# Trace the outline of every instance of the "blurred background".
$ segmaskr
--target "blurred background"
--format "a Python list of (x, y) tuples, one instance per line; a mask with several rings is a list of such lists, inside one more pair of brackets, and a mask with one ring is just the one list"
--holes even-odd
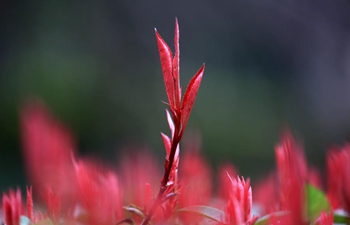
[(190, 79), (205, 61), (206, 67), (200, 90), (185, 134), (195, 133), (201, 136), (201, 149), (208, 162), (215, 168), (221, 163), (230, 162), (236, 165), (242, 175), (256, 179), (274, 168), (274, 147), (282, 130), (288, 126), (302, 143), (310, 163), (322, 167), (326, 150), (332, 143), (342, 145), (350, 138), (350, 0), (322, 0), (314, 1), (286, 0), (281, 1), (265, 0), (196, 1), (124, 0), (77, 1), (73, 0), (39, 0), (35, 1), (0, 1), (1, 26), (0, 47), (0, 189), (26, 185), (21, 148), (19, 125), (19, 114), (22, 104), (29, 98), (38, 98), (44, 101), (53, 114), (70, 129), (75, 137), (79, 154), (91, 155), (114, 165), (122, 152), (130, 146), (143, 146), (158, 157), (160, 166), (165, 154), (159, 131), (169, 133), (165, 116), (166, 98), (154, 31), (155, 26), (173, 50), (174, 18), (178, 17), (180, 26), (181, 82), (184, 90)]

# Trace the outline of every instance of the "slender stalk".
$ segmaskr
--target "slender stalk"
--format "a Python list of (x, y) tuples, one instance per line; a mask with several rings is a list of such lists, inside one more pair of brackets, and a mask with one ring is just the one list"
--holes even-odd
[(176, 123), (175, 126), (174, 139), (173, 137), (172, 142), (171, 149), (169, 157), (169, 161), (167, 164), (167, 158), (165, 161), (165, 165), (168, 164), (168, 165), (165, 169), (164, 175), (160, 185), (160, 188), (157, 197), (154, 202), (147, 215), (141, 223), (141, 225), (147, 225), (153, 216), (156, 210), (162, 203), (162, 200), (165, 190), (166, 192), (167, 186), (173, 165), (177, 147), (179, 144), (183, 132), (178, 132), (180, 125), (180, 123)]

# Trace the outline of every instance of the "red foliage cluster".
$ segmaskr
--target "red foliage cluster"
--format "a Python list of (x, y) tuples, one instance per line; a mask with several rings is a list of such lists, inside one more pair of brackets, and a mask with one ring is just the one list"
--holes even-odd
[(328, 174), (327, 179), (329, 189), (328, 192), (328, 197), (331, 203), (334, 208), (342, 208), (349, 212), (350, 212), (350, 166), (349, 162), (350, 158), (350, 144), (347, 144), (341, 149), (333, 147), (327, 156), (327, 168)]
[(228, 177), (230, 180), (230, 197), (227, 204), (224, 223), (227, 224), (254, 224), (257, 218), (257, 216), (251, 217), (252, 205), (252, 191), (250, 185), (250, 180), (245, 181), (244, 178), (240, 179), (241, 178), (233, 179), (228, 173)]
[[(27, 202), (23, 204), (20, 189), (3, 194), (2, 205), (5, 225), (34, 224), (86, 224), (90, 225), (139, 224), (202, 224), (235, 225), (269, 224), (300, 225), (304, 224), (329, 225), (337, 222), (350, 223), (350, 185), (350, 144), (340, 149), (332, 149), (327, 156), (327, 164), (328, 180), (327, 195), (321, 191), (322, 186), (317, 170), (308, 166), (302, 148), (294, 139), (290, 132), (285, 132), (275, 150), (278, 169), (252, 191), (250, 180), (239, 177), (233, 165), (224, 165), (219, 171), (219, 195), (213, 195), (212, 171), (199, 152), (199, 141), (195, 138), (186, 146), (180, 162), (180, 143), (202, 79), (204, 68), (204, 64), (190, 81), (182, 101), (179, 73), (179, 27), (176, 19), (175, 28), (175, 56), (156, 30), (156, 35), (169, 107), (167, 117), (171, 135), (161, 134), (166, 152), (164, 167), (164, 173), (159, 185), (160, 171), (152, 157), (143, 151), (124, 156), (120, 161), (119, 169), (113, 170), (90, 159), (80, 159), (75, 151), (74, 141), (67, 128), (51, 116), (47, 109), (41, 103), (31, 103), (25, 106), (21, 114), (22, 141), (27, 174), (40, 203), (44, 203), (48, 209), (34, 208), (32, 196), (32, 187), (27, 188)], [(338, 214), (337, 209), (342, 209), (344, 213)]]
[(3, 206), (5, 221), (6, 224), (11, 225), (15, 225), (19, 224), (20, 216), (24, 212), (21, 198), (21, 194), (19, 189), (17, 189), (17, 191), (10, 190), (9, 195), (3, 194)]

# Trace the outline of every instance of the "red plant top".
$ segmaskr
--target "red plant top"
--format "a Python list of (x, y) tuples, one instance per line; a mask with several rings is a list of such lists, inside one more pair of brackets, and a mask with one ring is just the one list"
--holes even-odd
[(23, 208), (22, 202), (20, 189), (19, 188), (15, 191), (11, 189), (10, 189), (9, 193), (7, 196), (4, 192), (3, 194), (3, 198), (2, 198), (5, 221), (5, 225), (19, 225), (20, 217), (24, 211)]
[[(34, 187), (34, 193), (39, 190), (46, 190), (50, 186), (55, 193), (60, 193), (62, 207), (65, 209), (70, 207), (74, 201), (74, 196), (76, 196), (77, 188), (75, 176), (71, 171), (73, 171), (73, 165), (71, 159), (71, 154), (74, 153), (75, 147), (74, 141), (70, 133), (68, 128), (63, 125), (51, 115), (48, 109), (41, 102), (36, 101), (25, 104), (21, 112), (21, 121), (22, 143), (27, 175)], [(39, 191), (38, 196), (42, 196)]]
[(280, 144), (276, 146), (275, 152), (276, 154), (277, 166), (279, 182), (280, 194), (280, 205), (282, 210), (291, 210), (290, 218), (292, 223), (297, 224), (303, 224), (303, 215), (304, 191), (304, 185), (307, 179), (307, 167), (302, 148), (299, 147), (295, 141), (291, 133), (287, 131), (283, 136)]
[(232, 178), (227, 172), (228, 179), (230, 180), (230, 187), (231, 191), (230, 196), (227, 203), (224, 224), (234, 225), (249, 224), (254, 224), (256, 217), (251, 217), (252, 205), (252, 192), (250, 184), (250, 180), (245, 181), (243, 177), (241, 178), (237, 177), (236, 179)]
[[(196, 98), (197, 94), (202, 78), (204, 71), (204, 65), (201, 67), (190, 81), (184, 95), (183, 100), (182, 98), (179, 73), (179, 59), (180, 55), (179, 44), (179, 27), (177, 19), (175, 21), (175, 35), (174, 37), (175, 53), (174, 57), (169, 47), (159, 34), (155, 28), (155, 33), (159, 51), (160, 59), (165, 87), (171, 114), (167, 113), (168, 122), (171, 132), (171, 138), (164, 134), (161, 135), (166, 149), (165, 170), (157, 197), (141, 224), (144, 225), (150, 221), (157, 209), (163, 202), (165, 196), (172, 192), (176, 194), (177, 176), (177, 171), (179, 160), (179, 145)], [(171, 208), (175, 207), (176, 200), (172, 206), (167, 207)]]
[(327, 170), (328, 174), (327, 179), (328, 186), (327, 195), (333, 208), (336, 209), (342, 208), (349, 212), (350, 208), (350, 166), (349, 162), (350, 158), (350, 144), (346, 144), (343, 148), (340, 149), (334, 148), (328, 153), (326, 161), (327, 161)]
[(204, 63), (201, 67), (190, 81), (186, 90), (184, 97), (181, 102), (182, 95), (181, 93), (179, 69), (180, 54), (179, 45), (179, 26), (176, 18), (175, 25), (175, 34), (174, 38), (175, 52), (174, 58), (169, 47), (159, 34), (155, 28), (155, 31), (159, 52), (165, 87), (168, 101), (175, 125), (180, 127), (177, 134), (181, 137), (183, 132), (185, 128), (196, 98), (197, 94), (202, 78), (204, 71)]

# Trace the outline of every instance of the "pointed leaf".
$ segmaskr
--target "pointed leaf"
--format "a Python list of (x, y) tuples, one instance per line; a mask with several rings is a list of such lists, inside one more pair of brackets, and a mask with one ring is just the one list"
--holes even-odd
[(228, 203), (226, 209), (226, 220), (228, 219), (228, 221), (225, 221), (233, 224), (239, 224), (243, 223), (244, 219), (243, 220), (242, 209), (240, 203), (237, 198), (230, 198), (228, 201)]
[(171, 149), (171, 142), (169, 137), (163, 133), (161, 133), (161, 134), (163, 141), (166, 151), (166, 159), (169, 160), (169, 157)]
[(271, 217), (274, 217), (278, 222), (279, 218), (281, 219), (289, 215), (289, 212), (287, 211), (281, 211), (279, 212), (275, 212), (264, 216), (258, 219), (254, 224), (255, 225), (266, 225), (270, 224), (269, 221)]
[(27, 185), (26, 189), (27, 195), (27, 213), (29, 220), (33, 220), (33, 214), (34, 216), (33, 211), (34, 213), (33, 209), (34, 207), (32, 195), (32, 186), (28, 187)]
[(180, 148), (179, 143), (176, 148), (176, 150), (174, 158), (174, 166), (177, 167), (178, 167), (179, 158), (180, 154), (180, 150), (179, 146)]
[(205, 206), (200, 205), (196, 205), (194, 206), (190, 206), (177, 210), (177, 212), (184, 213), (193, 213), (217, 222), (221, 223), (222, 220), (225, 216), (224, 212), (216, 208)]
[(197, 94), (202, 78), (204, 71), (205, 66), (204, 63), (200, 69), (199, 69), (195, 75), (190, 81), (185, 93), (181, 109), (181, 120), (183, 128), (183, 131), (186, 126), (188, 120), (196, 98)]
[(176, 109), (180, 109), (181, 93), (179, 73), (180, 58), (179, 41), (179, 27), (177, 17), (175, 20), (175, 33), (174, 38), (175, 54), (172, 62), (173, 68), (174, 89), (175, 93), (174, 98), (175, 96), (175, 107)]
[(159, 34), (155, 28), (155, 32), (158, 46), (161, 64), (164, 82), (168, 99), (171, 108), (175, 107), (174, 106), (174, 82), (172, 74), (172, 53), (169, 47)]
[(169, 112), (170, 111), (166, 110), (167, 121), (172, 135), (171, 137), (173, 138), (174, 136), (175, 131), (175, 127), (172, 117)]
[(307, 183), (305, 188), (306, 194), (306, 206), (308, 218), (313, 222), (316, 220), (322, 211), (329, 213), (330, 209), (330, 205), (325, 194), (322, 191), (315, 187)]

